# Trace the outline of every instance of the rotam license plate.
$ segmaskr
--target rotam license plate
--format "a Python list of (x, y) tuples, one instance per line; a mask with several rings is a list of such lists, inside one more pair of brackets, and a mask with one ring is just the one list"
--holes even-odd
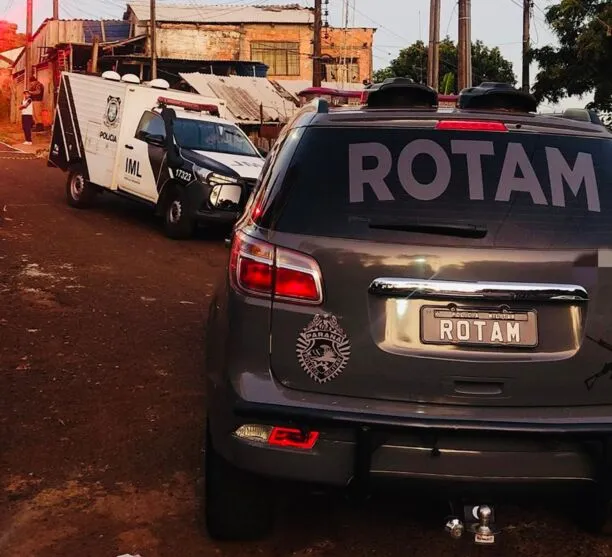
[(519, 347), (534, 347), (538, 346), (537, 315), (536, 311), (516, 312), (504, 312), (460, 309), (454, 311), (449, 309), (437, 307), (424, 307), (421, 311), (421, 341), (426, 344), (451, 345), (473, 345)]

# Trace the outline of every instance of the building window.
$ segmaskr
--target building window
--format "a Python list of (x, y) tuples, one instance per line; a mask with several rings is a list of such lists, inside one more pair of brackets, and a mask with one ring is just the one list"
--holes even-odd
[(251, 42), (251, 59), (255, 61), (260, 61), (268, 66), (268, 74), (272, 76), (300, 76), (300, 63), (299, 42), (269, 42)]
[(355, 83), (361, 83), (359, 69), (359, 58), (329, 58), (324, 60), (325, 73), (324, 73), (326, 81), (334, 82)]

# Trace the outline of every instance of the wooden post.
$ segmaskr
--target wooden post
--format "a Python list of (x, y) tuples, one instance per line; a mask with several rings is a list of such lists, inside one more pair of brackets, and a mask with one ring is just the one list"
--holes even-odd
[(157, 79), (157, 52), (156, 29), (156, 0), (150, 0), (150, 31), (151, 65), (151, 80)]
[(314, 24), (313, 28), (314, 32), (313, 40), (312, 87), (320, 87), (322, 82), (321, 61), (321, 51), (322, 47), (321, 43), (322, 37), (321, 38), (322, 30), (322, 0), (315, 0), (314, 19)]
[(98, 74), (98, 67), (99, 45), (99, 37), (96, 35), (94, 38), (92, 50), (92, 55), (91, 74)]
[(30, 80), (32, 72), (32, 43), (33, 21), (33, 0), (27, 0), (26, 27), (26, 42), (25, 63), (24, 92), (30, 89)]

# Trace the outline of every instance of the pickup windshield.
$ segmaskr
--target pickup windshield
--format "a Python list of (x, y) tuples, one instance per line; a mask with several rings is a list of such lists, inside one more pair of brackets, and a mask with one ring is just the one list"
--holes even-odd
[(177, 143), (185, 149), (214, 152), (256, 157), (260, 156), (246, 137), (236, 126), (215, 122), (205, 122), (191, 119), (177, 118), (174, 123), (174, 132)]

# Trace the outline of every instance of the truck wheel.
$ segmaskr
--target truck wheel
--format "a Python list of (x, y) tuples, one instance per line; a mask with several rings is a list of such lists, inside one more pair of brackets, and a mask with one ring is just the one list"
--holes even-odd
[(195, 213), (188, 195), (184, 188), (180, 187), (174, 187), (168, 194), (165, 200), (164, 214), (166, 235), (170, 238), (180, 240), (192, 237), (195, 231), (196, 224)]
[(266, 537), (272, 530), (274, 522), (274, 512), (275, 502), (264, 480), (250, 473), (235, 467), (224, 459), (213, 447), (207, 426), (205, 457), (205, 489), (204, 516), (207, 530), (212, 539), (228, 541), (255, 541)]
[(74, 170), (69, 173), (66, 188), (67, 203), (71, 206), (77, 208), (88, 208), (93, 204), (97, 191), (95, 187), (85, 179), (82, 171), (78, 170)]

